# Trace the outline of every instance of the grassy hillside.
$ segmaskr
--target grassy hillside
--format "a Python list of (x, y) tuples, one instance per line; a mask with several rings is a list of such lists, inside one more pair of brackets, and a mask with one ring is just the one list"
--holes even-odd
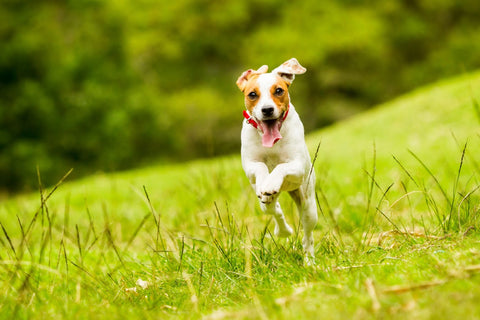
[[(451, 318), (462, 314), (480, 316), (480, 277), (479, 225), (478, 214), (480, 161), (477, 156), (480, 145), (479, 128), (480, 72), (428, 86), (352, 119), (308, 136), (312, 156), (320, 146), (315, 163), (320, 220), (316, 232), (316, 266), (307, 268), (302, 263), (300, 234), (288, 240), (272, 237), (269, 217), (262, 215), (242, 170), (238, 156), (173, 165), (154, 167), (111, 175), (97, 175), (5, 201), (0, 206), (0, 260), (2, 291), (0, 302), (0, 318), (81, 317), (110, 318), (194, 318), (225, 319), (308, 318), (322, 316), (330, 318), (369, 318), (373, 316), (400, 318)], [(298, 216), (288, 196), (282, 199), (288, 222), (298, 228)]]

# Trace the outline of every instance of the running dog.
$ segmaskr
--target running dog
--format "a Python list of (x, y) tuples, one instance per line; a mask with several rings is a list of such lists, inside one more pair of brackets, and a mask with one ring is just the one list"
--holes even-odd
[(300, 65), (296, 59), (292, 58), (268, 73), (268, 66), (264, 65), (257, 70), (250, 69), (242, 73), (236, 83), (245, 96), (244, 120), (241, 135), (241, 156), (243, 168), (259, 200), (262, 211), (273, 216), (275, 221), (275, 235), (282, 237), (288, 237), (294, 232), (287, 223), (278, 199), (280, 192), (287, 191), (298, 207), (304, 232), (303, 247), (307, 264), (313, 262), (314, 256), (314, 249), (313, 230), (318, 220), (315, 196), (315, 175), (304, 137), (304, 128), (299, 116), (291, 102), (288, 90), (296, 75), (305, 73), (306, 69)]

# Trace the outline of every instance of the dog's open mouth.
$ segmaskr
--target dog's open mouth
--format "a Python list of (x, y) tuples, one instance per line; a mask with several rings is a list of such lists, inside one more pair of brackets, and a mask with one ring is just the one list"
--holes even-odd
[(282, 123), (279, 119), (271, 119), (273, 120), (268, 120), (260, 121), (259, 124), (260, 128), (263, 133), (262, 139), (262, 143), (264, 147), (273, 147), (273, 146), (276, 142), (282, 138), (281, 133), (280, 135), (280, 130)]

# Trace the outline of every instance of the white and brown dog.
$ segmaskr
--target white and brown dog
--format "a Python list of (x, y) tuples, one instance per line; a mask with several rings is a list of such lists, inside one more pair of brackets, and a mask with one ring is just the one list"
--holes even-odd
[(264, 65), (257, 70), (247, 70), (238, 79), (236, 83), (245, 96), (246, 109), (244, 113), (245, 118), (241, 135), (241, 154), (243, 168), (260, 201), (261, 208), (265, 213), (273, 215), (276, 223), (275, 234), (281, 237), (288, 237), (293, 231), (286, 221), (278, 200), (279, 192), (288, 191), (298, 207), (304, 231), (303, 246), (307, 263), (313, 260), (314, 254), (313, 231), (317, 221), (317, 211), (315, 197), (315, 176), (312, 166), (309, 153), (304, 138), (304, 127), (290, 100), (288, 89), (297, 74), (304, 74), (307, 70), (300, 65), (296, 59), (292, 58), (267, 74), (268, 66)]

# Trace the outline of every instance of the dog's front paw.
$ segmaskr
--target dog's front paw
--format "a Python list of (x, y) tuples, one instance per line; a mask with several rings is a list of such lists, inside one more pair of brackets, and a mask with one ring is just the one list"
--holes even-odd
[(259, 192), (257, 195), (257, 196), (262, 203), (267, 204), (271, 203), (275, 198), (275, 197), (278, 192)]
[(259, 188), (257, 191), (257, 195), (261, 202), (267, 204), (272, 202), (276, 197), (280, 191), (280, 190), (282, 183), (282, 179), (279, 179), (271, 175), (270, 175)]

